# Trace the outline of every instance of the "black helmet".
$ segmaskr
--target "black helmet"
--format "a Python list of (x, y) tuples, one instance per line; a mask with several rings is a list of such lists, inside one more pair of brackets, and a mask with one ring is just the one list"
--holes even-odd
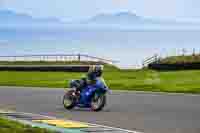
[(90, 66), (88, 73), (93, 73), (97, 76), (95, 77), (101, 77), (103, 72), (103, 66), (101, 65), (94, 65)]

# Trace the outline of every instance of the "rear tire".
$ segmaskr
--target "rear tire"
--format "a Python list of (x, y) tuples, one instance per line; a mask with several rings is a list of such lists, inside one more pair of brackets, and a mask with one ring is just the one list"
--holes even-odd
[(74, 108), (75, 106), (76, 96), (73, 95), (76, 93), (75, 90), (69, 90), (63, 97), (63, 104), (65, 109), (69, 110)]
[(91, 108), (92, 110), (97, 112), (102, 110), (106, 104), (106, 95), (105, 94), (101, 94), (100, 97), (99, 95), (97, 100), (95, 97), (95, 93), (93, 97), (92, 96)]

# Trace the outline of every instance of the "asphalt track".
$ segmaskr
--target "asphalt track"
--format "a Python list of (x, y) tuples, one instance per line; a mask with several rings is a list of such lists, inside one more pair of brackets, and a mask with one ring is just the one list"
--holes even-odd
[(113, 92), (108, 98), (108, 104), (104, 110), (100, 112), (91, 112), (90, 110), (80, 109), (75, 109), (71, 111), (68, 111), (63, 108), (62, 101), (62, 97), (64, 93), (64, 89), (53, 89), (37, 88), (15, 87), (0, 87), (0, 108), (2, 109), (15, 110), (21, 112), (35, 113), (45, 115), (79, 121), (92, 123), (115, 127), (148, 133), (200, 133), (200, 95), (167, 94), (163, 94), (127, 92)]

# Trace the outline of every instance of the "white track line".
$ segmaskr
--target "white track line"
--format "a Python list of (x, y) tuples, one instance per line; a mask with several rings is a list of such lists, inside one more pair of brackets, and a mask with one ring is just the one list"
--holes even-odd
[[(125, 129), (119, 128), (108, 126), (96, 124), (84, 122), (77, 121), (73, 121), (76, 122), (83, 123), (90, 125), (93, 125), (94, 126), (107, 128), (111, 129), (118, 130), (130, 133), (142, 133), (144, 132), (133, 131)], [(58, 119), (58, 118), (50, 116), (43, 115), (39, 114), (30, 113), (22, 112), (11, 112), (7, 111), (3, 112), (0, 111), (0, 113), (16, 113), (23, 114), (27, 115), (25, 114), (30, 115), (35, 115), (48, 118), (49, 119)], [(64, 120), (68, 120), (66, 119), (61, 119)], [(72, 121), (74, 120), (70, 120)]]

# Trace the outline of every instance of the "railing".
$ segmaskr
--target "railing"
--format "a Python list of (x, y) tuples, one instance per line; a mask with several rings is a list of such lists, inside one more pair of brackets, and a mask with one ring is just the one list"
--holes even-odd
[(144, 68), (145, 67), (146, 67), (150, 64), (156, 62), (158, 62), (160, 58), (159, 57), (156, 53), (154, 56), (153, 54), (153, 56), (148, 58), (144, 60), (142, 64)]
[(160, 61), (161, 59), (166, 58), (172, 56), (186, 56), (191, 55), (195, 56), (196, 55), (200, 55), (200, 52), (197, 51), (200, 51), (194, 48), (190, 49), (181, 48), (183, 49), (175, 49), (172, 51), (165, 51), (165, 53), (163, 53), (163, 52), (159, 54), (155, 54), (151, 57), (148, 58), (144, 60), (143, 61), (142, 63), (143, 67), (147, 67), (148, 65), (152, 63), (156, 63)]
[(113, 64), (119, 62), (117, 61), (106, 59), (105, 59), (98, 57), (88, 55), (84, 54), (51, 54), (45, 55), (47, 54), (42, 54), (40, 55), (23, 55), (7, 56), (0, 56), (0, 61), (14, 61), (12, 62), (17, 61), (79, 61), (77, 62), (84, 61), (90, 61), (101, 62), (109, 64)]

